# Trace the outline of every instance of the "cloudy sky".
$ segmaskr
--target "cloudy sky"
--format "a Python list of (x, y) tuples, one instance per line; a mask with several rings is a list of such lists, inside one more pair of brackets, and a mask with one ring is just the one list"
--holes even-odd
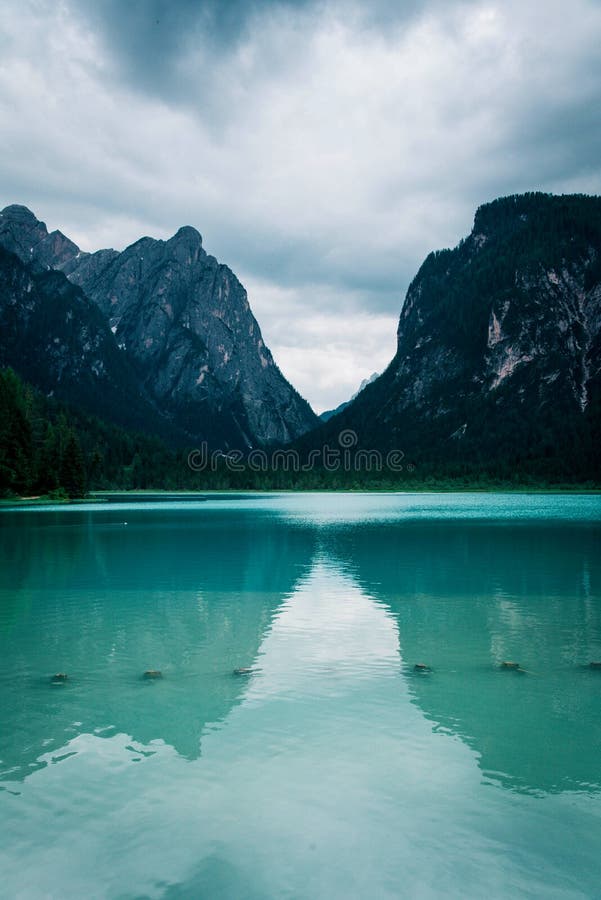
[(383, 369), (394, 353), (397, 318), (407, 286), (428, 250), (453, 245), (470, 230), (476, 206), (497, 196), (527, 190), (601, 192), (601, 3), (596, 0), (464, 0), (296, 0), (1, 0), (0, 19), (0, 204), (25, 203), (52, 228), (59, 227), (85, 249), (125, 246), (144, 234), (166, 238), (185, 223), (200, 229), (206, 249), (231, 266), (248, 289), (251, 304), (280, 368), (319, 411), (347, 399), (363, 378)]

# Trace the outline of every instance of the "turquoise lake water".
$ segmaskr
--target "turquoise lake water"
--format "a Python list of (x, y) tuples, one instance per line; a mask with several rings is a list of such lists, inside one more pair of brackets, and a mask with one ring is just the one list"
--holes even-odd
[[(227, 496), (196, 502), (86, 505), (0, 512), (0, 896), (10, 898), (382, 898), (586, 898), (601, 897), (601, 672), (588, 664), (601, 658), (601, 497), (566, 495), (360, 495), (302, 494)], [(506, 660), (519, 662), (525, 673), (499, 668)], [(162, 679), (143, 679), (147, 669), (162, 670)], [(67, 682), (52, 683), (56, 672), (68, 673)], [(417, 662), (431, 666), (431, 672), (415, 672)], [(251, 667), (252, 674), (233, 675), (238, 667)]]

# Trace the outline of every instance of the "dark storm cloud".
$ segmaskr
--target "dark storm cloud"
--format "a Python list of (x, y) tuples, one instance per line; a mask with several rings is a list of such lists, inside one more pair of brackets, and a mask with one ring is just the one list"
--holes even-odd
[(71, 6), (82, 12), (92, 26), (100, 31), (123, 76), (138, 88), (163, 95), (184, 96), (197, 91), (199, 87), (180, 66), (192, 46), (199, 50), (207, 69), (216, 55), (231, 52), (248, 33), (249, 25), (260, 16), (276, 12), (299, 12), (308, 7), (317, 5), (315, 0), (211, 0), (122, 0), (84, 0)]
[[(71, 0), (71, 7), (75, 13), (83, 14), (93, 28), (97, 29), (118, 66), (120, 75), (138, 89), (180, 100), (197, 96), (202, 87), (185, 66), (185, 60), (191, 50), (197, 51), (194, 61), (207, 83), (211, 83), (211, 67), (217, 57), (231, 53), (251, 35), (253, 27), (262, 20), (294, 18), (296, 28), (306, 27), (310, 17), (330, 12), (341, 19), (354, 19), (358, 26), (366, 30), (376, 30), (385, 35), (392, 35), (401, 25), (445, 7), (445, 0), (372, 0), (366, 3), (359, 0), (127, 0)], [(464, 6), (472, 5), (476, 0), (464, 0)]]

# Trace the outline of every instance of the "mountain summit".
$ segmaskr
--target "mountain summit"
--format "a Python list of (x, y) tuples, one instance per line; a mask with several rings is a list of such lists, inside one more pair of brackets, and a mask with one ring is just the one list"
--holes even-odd
[(250, 308), (246, 292), (232, 271), (205, 252), (199, 231), (186, 225), (167, 241), (143, 237), (120, 253), (111, 249), (86, 254), (59, 231), (50, 232), (27, 208), (13, 205), (0, 212), (0, 243), (34, 272), (58, 270), (101, 310), (121, 354), (127, 358), (137, 374), (141, 390), (162, 417), (191, 442), (206, 440), (213, 448), (245, 448), (293, 440), (316, 425), (318, 418), (280, 372), (263, 340), (260, 329)]
[(578, 195), (556, 196), (534, 193), (503, 198), (478, 208), (471, 234), (454, 249), (430, 253), (409, 287), (399, 320), (397, 354), (381, 377), (363, 389), (353, 402), (319, 431), (319, 440), (331, 440), (341, 428), (354, 428), (363, 447), (403, 450), (415, 463), (435, 470), (472, 471), (476, 466), (507, 477), (527, 469), (550, 475), (598, 477), (598, 446), (601, 417), (601, 198)]

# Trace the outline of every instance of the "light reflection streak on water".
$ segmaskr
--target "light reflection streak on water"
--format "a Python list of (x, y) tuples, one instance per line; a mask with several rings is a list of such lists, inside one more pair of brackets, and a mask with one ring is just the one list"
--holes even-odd
[[(222, 720), (208, 721), (203, 730), (200, 757), (186, 759), (164, 740), (140, 741), (126, 732), (111, 734), (110, 724), (79, 735), (41, 757), (46, 766), (26, 777), (4, 807), (9, 841), (4, 847), (3, 874), (12, 895), (36, 896), (36, 883), (61, 896), (201, 896), (205, 893), (258, 897), (439, 896), (461, 897), (506, 896), (508, 884), (520, 896), (591, 897), (598, 879), (599, 802), (593, 788), (588, 795), (567, 791), (534, 797), (507, 790), (508, 770), (488, 769), (483, 780), (482, 756), (449, 703), (464, 687), (465, 647), (450, 648), (429, 677), (414, 676), (411, 669), (417, 647), (411, 619), (436, 599), (424, 590), (410, 605), (402, 594), (392, 599), (384, 579), (359, 578), (363, 566), (357, 556), (337, 557), (328, 543), (331, 518), (317, 516), (321, 536), (311, 568), (278, 605), (252, 661), (259, 672), (241, 683), (240, 697)], [(508, 651), (508, 634), (519, 638), (541, 618), (520, 612), (520, 598), (500, 588), (492, 605), (486, 604), (486, 633), (492, 635), (494, 659)], [(474, 685), (502, 684), (512, 690), (542, 691), (546, 682), (499, 681), (499, 672), (474, 665)], [(131, 691), (157, 698), (171, 688), (168, 678), (162, 686), (130, 685)], [(447, 718), (430, 712), (433, 694), (446, 703)], [(456, 610), (473, 613), (463, 597), (452, 596)], [(195, 609), (202, 614), (212, 602), (206, 591), (200, 606), (194, 593)], [(441, 649), (441, 639), (431, 641), (429, 654)], [(310, 522), (306, 510), (291, 520)], [(406, 644), (412, 655), (401, 659)]]

